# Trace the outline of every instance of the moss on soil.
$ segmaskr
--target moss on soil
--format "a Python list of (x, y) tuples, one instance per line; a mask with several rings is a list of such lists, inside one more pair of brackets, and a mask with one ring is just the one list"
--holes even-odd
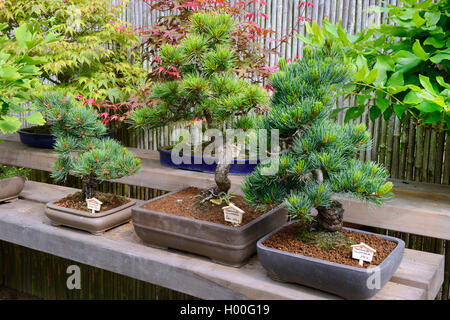
[(324, 231), (306, 231), (302, 230), (300, 235), (297, 239), (307, 244), (312, 245), (323, 250), (351, 250), (351, 246), (357, 243), (350, 239), (343, 234), (339, 231), (334, 232)]

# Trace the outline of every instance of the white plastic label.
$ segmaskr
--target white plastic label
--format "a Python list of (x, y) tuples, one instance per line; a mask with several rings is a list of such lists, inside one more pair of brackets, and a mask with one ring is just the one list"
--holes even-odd
[(228, 205), (230, 206), (224, 207), (222, 208), (224, 212), (224, 217), (225, 221), (229, 222), (235, 225), (239, 225), (242, 223), (242, 219), (244, 211), (232, 204)]
[(357, 245), (352, 245), (352, 258), (355, 259), (359, 260), (359, 264), (362, 266), (363, 265), (363, 261), (370, 262), (372, 261), (374, 254), (377, 251), (364, 243), (361, 243)]
[(93, 211), (92, 212), (92, 213), (96, 213), (96, 211), (101, 211), (101, 206), (103, 203), (94, 197), (95, 198), (88, 199), (86, 200), (87, 204), (87, 208)]

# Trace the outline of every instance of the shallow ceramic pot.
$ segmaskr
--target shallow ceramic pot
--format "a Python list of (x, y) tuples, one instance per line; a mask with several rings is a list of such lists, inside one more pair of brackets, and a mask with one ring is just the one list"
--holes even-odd
[[(49, 149), (53, 148), (56, 142), (56, 138), (50, 133), (35, 133), (30, 131), (33, 127), (32, 128), (20, 129), (18, 132), (21, 142), (26, 145), (37, 148), (45, 148)], [(107, 132), (106, 134), (102, 135), (102, 137), (112, 137), (115, 132)]]
[[(173, 168), (210, 173), (215, 173), (218, 159), (216, 158), (201, 157), (193, 155), (182, 156), (182, 163), (177, 164), (172, 161), (172, 157), (171, 152), (160, 148), (158, 149), (160, 156), (160, 163), (166, 166), (173, 167)], [(252, 173), (255, 168), (261, 161), (261, 159), (234, 159), (230, 166), (229, 174), (248, 174)]]
[[(399, 238), (376, 234), (382, 238), (397, 243), (396, 247), (386, 258), (381, 264), (373, 268), (360, 268), (332, 262), (311, 257), (305, 256), (267, 247), (262, 243), (268, 238), (284, 226), (262, 238), (258, 241), (257, 246), (258, 258), (270, 277), (278, 281), (295, 283), (332, 293), (347, 299), (367, 299), (373, 297), (391, 278), (398, 267), (403, 257), (405, 243)], [(369, 232), (348, 228), (344, 228), (345, 230), (369, 234)]]
[(11, 177), (13, 178), (9, 178), (1, 180), (0, 181), (0, 202), (6, 201), (10, 201), (18, 198), (19, 195), (23, 189), (25, 184), (25, 179), (21, 177)]
[(107, 230), (127, 222), (131, 220), (131, 209), (136, 203), (133, 199), (130, 202), (113, 209), (93, 214), (89, 212), (68, 208), (62, 207), (55, 204), (56, 201), (48, 203), (46, 206), (45, 212), (47, 216), (51, 221), (53, 225), (58, 226), (62, 225), (82, 230), (87, 231), (93, 234), (100, 234)]
[(132, 209), (132, 222), (138, 236), (148, 245), (163, 248), (171, 248), (206, 256), (218, 263), (236, 267), (242, 266), (256, 251), (256, 242), (261, 237), (287, 222), (287, 212), (280, 206), (239, 227), (228, 226), (214, 223), (151, 210), (142, 208), (144, 205), (175, 193), (171, 193), (158, 197)]

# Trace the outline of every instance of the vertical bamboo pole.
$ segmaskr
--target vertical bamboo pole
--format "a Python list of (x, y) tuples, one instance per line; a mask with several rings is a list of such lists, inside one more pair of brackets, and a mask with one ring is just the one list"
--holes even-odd
[(407, 160), (407, 149), (409, 145), (408, 140), (408, 134), (409, 124), (410, 123), (406, 122), (402, 125), (401, 134), (401, 151), (399, 165), (399, 178), (404, 179), (406, 178), (406, 174), (405, 172)]
[(395, 118), (390, 121), (395, 123), (394, 124), (394, 130), (391, 129), (389, 132), (390, 132), (389, 136), (392, 136), (392, 145), (391, 166), (391, 176), (394, 178), (398, 179), (400, 175), (399, 173), (400, 151), (400, 122), (399, 120), (396, 116)]
[(419, 125), (416, 130), (416, 141), (415, 162), (415, 175), (414, 180), (416, 181), (420, 181), (422, 176), (423, 161), (424, 147), (424, 143), (423, 128)]

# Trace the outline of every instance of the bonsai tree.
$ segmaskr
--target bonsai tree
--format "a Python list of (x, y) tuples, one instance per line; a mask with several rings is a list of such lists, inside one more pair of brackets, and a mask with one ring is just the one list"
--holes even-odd
[(101, 181), (115, 179), (134, 174), (139, 171), (141, 167), (140, 160), (132, 155), (128, 150), (113, 139), (99, 139), (98, 137), (106, 132), (105, 126), (98, 118), (97, 112), (91, 108), (80, 104), (71, 97), (55, 93), (49, 93), (38, 99), (37, 104), (38, 108), (45, 111), (52, 124), (52, 132), (57, 138), (55, 148), (58, 158), (53, 167), (52, 177), (57, 181), (65, 181), (70, 174), (82, 178), (82, 195), (85, 200), (93, 197), (97, 184)]
[[(231, 34), (233, 30), (234, 23), (229, 14), (205, 13), (197, 13), (192, 15), (190, 28), (185, 38), (177, 45), (166, 44), (162, 45), (160, 50), (161, 68), (171, 73), (172, 79), (165, 80), (155, 83), (150, 94), (153, 104), (136, 110), (131, 115), (131, 119), (137, 127), (155, 128), (179, 121), (191, 121), (196, 118), (203, 120), (208, 128), (221, 128), (225, 121), (230, 120), (236, 116), (244, 115), (264, 104), (267, 100), (267, 95), (264, 90), (245, 81), (240, 79), (236, 76), (234, 67), (235, 57), (231, 44)], [(213, 194), (227, 193), (231, 185), (227, 178), (230, 162), (225, 160), (226, 146), (219, 146), (217, 153), (219, 160), (216, 173), (216, 181), (217, 185)]]
[[(281, 71), (273, 75), (271, 81), (274, 91), (271, 109), (260, 125), (266, 128), (279, 130), (280, 139), (285, 143), (285, 148), (279, 156), (278, 171), (270, 175), (264, 173), (264, 169), (269, 164), (260, 164), (244, 183), (242, 188), (246, 199), (251, 205), (260, 206), (284, 203), (292, 218), (301, 221), (305, 227), (312, 226), (320, 230), (333, 232), (342, 229), (343, 213), (342, 205), (332, 198), (334, 194), (346, 194), (362, 200), (379, 204), (391, 197), (392, 182), (386, 182), (389, 173), (380, 165), (373, 162), (364, 163), (356, 158), (356, 153), (371, 146), (371, 138), (363, 124), (340, 124), (330, 121), (329, 117), (335, 102), (333, 86), (345, 84), (350, 78), (350, 68), (339, 49), (327, 42), (321, 49), (305, 48), (303, 59), (288, 65), (282, 60), (280, 64)], [(313, 208), (317, 209), (318, 215), (314, 218), (311, 214)]]

